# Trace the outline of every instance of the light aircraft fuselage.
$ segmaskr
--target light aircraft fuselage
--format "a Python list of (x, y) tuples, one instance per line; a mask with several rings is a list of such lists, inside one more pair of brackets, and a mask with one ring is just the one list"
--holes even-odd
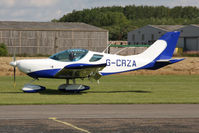
[(10, 64), (15, 67), (18, 67), (19, 70), (28, 75), (36, 79), (41, 78), (60, 78), (65, 79), (88, 78), (92, 78), (97, 80), (101, 78), (101, 76), (119, 73), (138, 70), (141, 69), (146, 69), (155, 70), (170, 64), (172, 64), (180, 61), (184, 59), (172, 59), (173, 53), (177, 43), (178, 37), (179, 39), (180, 32), (175, 31), (173, 32), (168, 32), (160, 38), (146, 50), (144, 52), (137, 55), (122, 56), (120, 55), (96, 52), (83, 49), (71, 49), (60, 52), (53, 55), (46, 59), (40, 59), (20, 60), (11, 62)]

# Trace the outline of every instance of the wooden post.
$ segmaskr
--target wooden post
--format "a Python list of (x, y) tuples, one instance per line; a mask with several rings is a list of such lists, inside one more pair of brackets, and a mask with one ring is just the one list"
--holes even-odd
[(54, 44), (54, 53), (58, 52), (57, 51), (58, 46), (57, 45), (57, 39), (58, 39), (56, 34), (58, 33), (55, 31)]
[(41, 53), (40, 52), (40, 37), (39, 33), (41, 32), (37, 31), (36, 30), (37, 43), (37, 54)]

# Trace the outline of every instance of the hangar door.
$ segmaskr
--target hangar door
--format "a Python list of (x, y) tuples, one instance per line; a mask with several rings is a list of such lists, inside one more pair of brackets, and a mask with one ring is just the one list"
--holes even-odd
[(187, 51), (198, 51), (199, 50), (198, 47), (199, 49), (198, 44), (198, 38), (194, 37), (188, 37), (190, 38), (185, 38), (185, 48), (184, 46), (186, 52)]

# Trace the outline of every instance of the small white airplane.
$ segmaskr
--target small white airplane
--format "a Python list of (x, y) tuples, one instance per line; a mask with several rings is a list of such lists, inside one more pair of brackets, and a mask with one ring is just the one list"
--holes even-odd
[[(44, 78), (49, 78), (66, 79), (66, 83), (59, 86), (59, 90), (74, 91), (81, 91), (89, 89), (89, 86), (83, 85), (79, 85), (75, 83), (75, 79), (78, 78), (84, 79), (85, 78), (99, 80), (102, 76), (131, 71), (142, 69), (146, 69), (155, 70), (170, 64), (171, 64), (184, 60), (182, 59), (172, 59), (173, 53), (177, 43), (180, 33), (181, 32), (175, 31), (173, 32), (168, 32), (161, 37), (150, 46), (147, 50), (142, 53), (137, 55), (123, 56), (114, 54), (110, 54), (90, 51), (83, 49), (71, 49), (60, 52), (53, 55), (46, 59), (40, 59), (18, 60), (16, 62), (15, 57), (13, 62), (9, 63), (14, 67), (14, 82), (15, 80), (15, 69), (16, 67), (22, 72), (35, 79)], [(27, 84), (21, 89), (25, 92), (36, 92), (40, 90), (45, 89), (45, 87), (37, 85)], [(73, 84), (69, 84), (69, 80), (73, 80)]]

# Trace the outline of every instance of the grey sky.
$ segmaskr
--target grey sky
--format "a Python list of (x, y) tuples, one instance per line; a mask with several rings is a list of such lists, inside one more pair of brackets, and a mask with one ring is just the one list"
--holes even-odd
[(168, 7), (181, 6), (195, 6), (199, 7), (199, 0), (0, 0), (0, 21), (50, 21), (54, 18), (59, 18), (65, 14), (70, 12), (73, 10), (81, 10), (87, 8), (91, 8), (105, 6), (111, 6), (115, 5), (119, 6), (132, 5), (152, 5), (154, 6), (159, 5), (163, 5)]

